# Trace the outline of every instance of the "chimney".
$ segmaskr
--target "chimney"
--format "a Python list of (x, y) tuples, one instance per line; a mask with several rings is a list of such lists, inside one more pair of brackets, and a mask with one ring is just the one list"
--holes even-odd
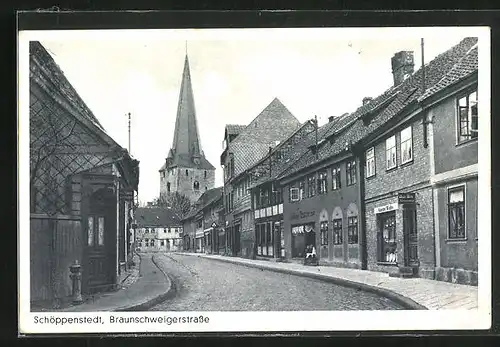
[(371, 97), (364, 97), (362, 100), (362, 104), (363, 106), (367, 104), (373, 100), (373, 98)]
[(329, 116), (328, 118), (328, 122), (332, 122), (334, 118), (334, 116)]
[(413, 51), (401, 51), (394, 54), (391, 60), (392, 69), (394, 84), (395, 87), (401, 83), (414, 72), (414, 62)]

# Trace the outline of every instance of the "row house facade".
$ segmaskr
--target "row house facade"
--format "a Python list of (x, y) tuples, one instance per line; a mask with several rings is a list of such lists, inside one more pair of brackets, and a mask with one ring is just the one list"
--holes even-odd
[(178, 217), (168, 208), (150, 207), (136, 209), (136, 229), (135, 246), (137, 251), (142, 252), (149, 252), (154, 251), (158, 252), (177, 251), (182, 249), (182, 226)]
[(72, 294), (72, 285), (69, 266), (77, 264), (81, 265), (82, 293), (87, 296), (96, 292), (116, 289), (122, 278), (126, 276), (132, 253), (133, 219), (139, 179), (139, 162), (135, 160), (106, 133), (102, 126), (71, 85), (52, 57), (38, 41), (31, 41), (30, 46), (30, 240), (30, 268), (31, 302), (52, 301), (56, 308)]
[(183, 230), (184, 250), (199, 253), (204, 253), (225, 254), (226, 244), (226, 237), (221, 218), (222, 202), (222, 186), (205, 191), (193, 205), (191, 209), (185, 217), (181, 219)]
[(224, 148), (220, 158), (224, 173), (224, 188), (223, 195), (224, 217), (224, 225), (228, 246), (228, 254), (235, 256), (241, 256), (251, 258), (255, 257), (255, 236), (253, 224), (253, 215), (251, 203), (251, 195), (249, 191), (251, 178), (245, 171), (251, 167), (269, 153), (269, 147), (274, 147), (278, 142), (283, 140), (300, 126), (299, 122), (276, 97), (266, 108), (246, 126), (226, 126), (224, 138)]
[[(387, 91), (375, 98), (364, 98), (361, 105), (355, 112), (335, 118), (304, 137), (305, 141), (293, 141), (294, 134), (268, 150), (268, 154), (240, 176), (250, 178), (255, 257), (303, 261), (306, 246), (314, 246), (320, 264), (387, 272), (390, 276), (426, 278), (477, 285), (478, 155), (477, 38), (467, 38), (414, 72), (412, 52), (402, 51), (395, 54), (391, 61), (394, 83)], [(290, 144), (291, 158), (280, 150), (285, 143)], [(232, 211), (234, 203), (230, 197), (223, 203)]]

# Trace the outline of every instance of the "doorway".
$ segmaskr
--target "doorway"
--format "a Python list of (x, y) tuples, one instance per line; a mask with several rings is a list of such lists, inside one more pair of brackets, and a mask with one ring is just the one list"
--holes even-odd
[(89, 203), (89, 211), (85, 223), (85, 241), (83, 274), (84, 279), (83, 284), (84, 293), (92, 293), (100, 291), (104, 291), (113, 288), (116, 266), (116, 196), (111, 188), (101, 188), (91, 195)]

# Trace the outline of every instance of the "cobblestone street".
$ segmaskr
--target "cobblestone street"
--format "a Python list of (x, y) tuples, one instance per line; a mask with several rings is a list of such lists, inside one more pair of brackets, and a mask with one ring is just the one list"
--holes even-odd
[(165, 301), (151, 309), (157, 311), (283, 311), (298, 310), (302, 311), (313, 310), (369, 310), (404, 309), (399, 305), (385, 298), (358, 290), (335, 285), (317, 280), (225, 263), (197, 257), (174, 254), (154, 254), (154, 261), (172, 280), (177, 292), (173, 298)]

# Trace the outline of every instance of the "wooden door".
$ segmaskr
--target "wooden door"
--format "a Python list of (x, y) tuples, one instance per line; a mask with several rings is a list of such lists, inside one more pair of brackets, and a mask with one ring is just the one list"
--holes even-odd
[(404, 258), (405, 262), (405, 266), (415, 267), (414, 268), (419, 266), (418, 251), (418, 238), (416, 222), (416, 208), (412, 205), (405, 205), (403, 212), (403, 221), (404, 243), (404, 249), (405, 253)]
[(84, 272), (87, 292), (91, 293), (108, 289), (114, 284), (114, 280), (116, 264), (116, 200), (115, 195), (110, 188), (103, 188), (92, 194), (90, 201), (90, 207), (86, 222), (86, 234), (85, 261)]

